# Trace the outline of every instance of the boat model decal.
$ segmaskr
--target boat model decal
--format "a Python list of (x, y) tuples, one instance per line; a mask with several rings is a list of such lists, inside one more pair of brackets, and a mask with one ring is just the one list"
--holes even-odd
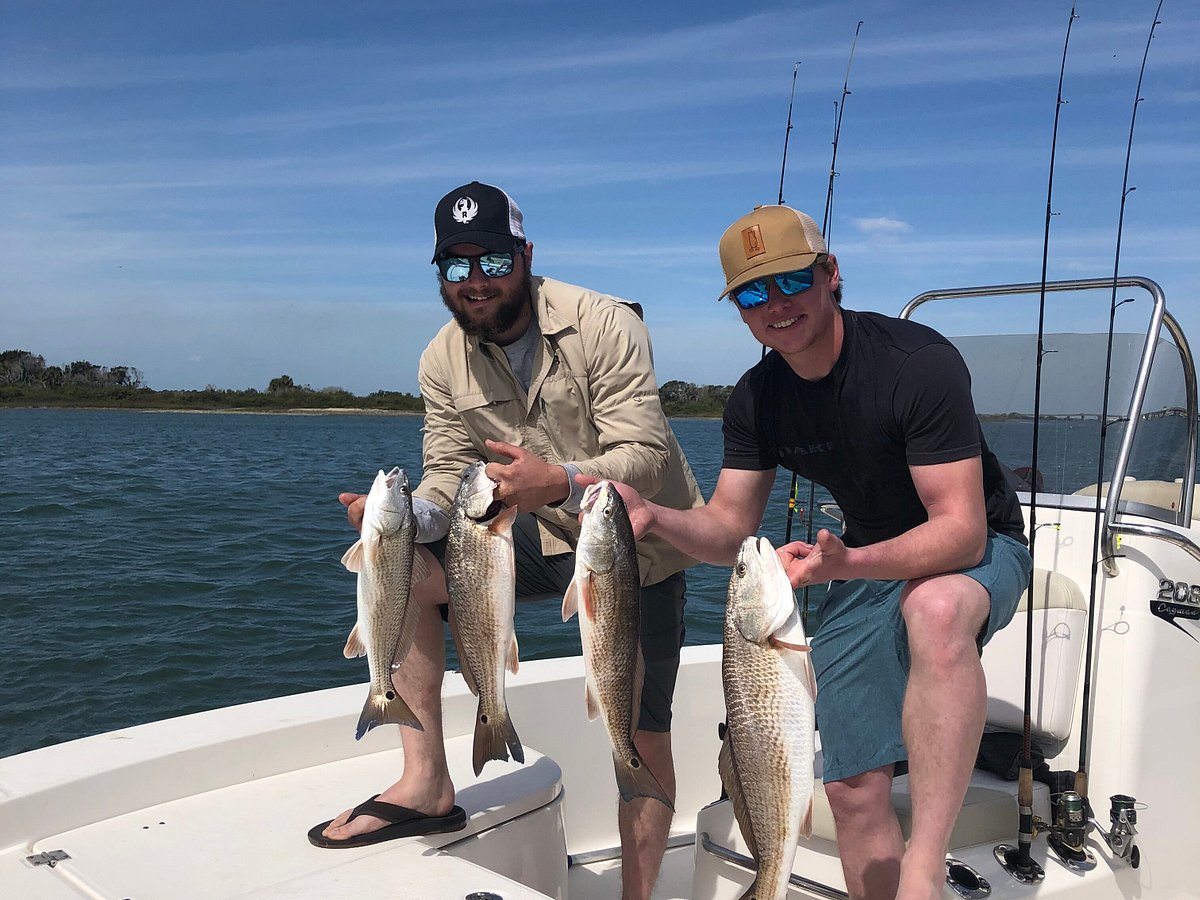
[(1158, 597), (1149, 604), (1152, 614), (1169, 623), (1199, 643), (1199, 639), (1175, 619), (1181, 618), (1200, 622), (1200, 585), (1191, 585), (1185, 582), (1174, 582), (1168, 579), (1161, 579)]

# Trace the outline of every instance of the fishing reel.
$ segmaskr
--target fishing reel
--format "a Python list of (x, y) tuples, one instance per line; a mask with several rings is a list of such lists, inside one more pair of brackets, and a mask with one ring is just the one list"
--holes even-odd
[(1136, 869), (1140, 863), (1140, 851), (1136, 843), (1136, 831), (1137, 814), (1135, 797), (1117, 793), (1110, 798), (1110, 816), (1111, 828), (1106, 832), (1093, 817), (1089, 822), (1103, 838), (1115, 858)]
[(1072, 790), (1061, 793), (1057, 801), (1053, 823), (1049, 825), (1047, 841), (1050, 850), (1061, 863), (1072, 871), (1089, 871), (1095, 868), (1097, 863), (1094, 855), (1085, 845), (1089, 823), (1095, 820), (1089, 820), (1086, 801), (1078, 792)]

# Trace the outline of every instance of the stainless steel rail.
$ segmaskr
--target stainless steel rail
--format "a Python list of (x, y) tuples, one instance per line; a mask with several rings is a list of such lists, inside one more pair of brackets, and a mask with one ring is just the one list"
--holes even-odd
[[(757, 864), (753, 859), (714, 842), (707, 832), (701, 832), (700, 837), (701, 847), (706, 852), (752, 873), (757, 873)], [(849, 895), (843, 891), (792, 873), (789, 879), (791, 885), (829, 900), (848, 900)]]
[[(1183, 549), (1200, 561), (1200, 546), (1185, 535), (1161, 527), (1117, 522), (1121, 491), (1128, 468), (1134, 438), (1139, 424), (1160, 333), (1164, 323), (1179, 352), (1184, 375), (1188, 426), (1187, 455), (1175, 525), (1190, 527), (1194, 495), (1197, 452), (1197, 386), (1195, 361), (1185, 335), (1175, 319), (1166, 312), (1164, 295), (1160, 286), (1151, 279), (1138, 276), (1116, 278), (1116, 288), (1140, 288), (1151, 295), (1154, 305), (1140, 359), (1127, 417), (1128, 426), (1124, 432), (1109, 484), (1104, 511), (1101, 557), (1105, 571), (1110, 577), (1118, 574), (1116, 538), (1118, 534), (1130, 534), (1166, 541)], [(919, 295), (906, 304), (899, 316), (908, 319), (916, 309), (927, 302), (949, 299), (996, 298), (1020, 295), (1040, 294), (1043, 284), (1036, 282), (929, 291)], [(1045, 286), (1046, 292), (1113, 290), (1113, 278), (1048, 281)]]

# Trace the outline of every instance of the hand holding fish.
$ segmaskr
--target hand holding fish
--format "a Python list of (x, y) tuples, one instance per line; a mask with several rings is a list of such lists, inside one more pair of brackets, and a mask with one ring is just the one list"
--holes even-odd
[[(619, 482), (610, 481), (624, 502), (633, 529), (635, 540), (640, 540), (651, 531), (655, 522), (653, 506), (643, 499), (637, 490), (630, 486)], [(595, 476), (584, 474), (578, 474), (575, 479), (578, 484), (584, 487), (598, 483), (604, 479)]]
[(366, 503), (367, 495), (349, 492), (345, 492), (338, 495), (338, 500), (347, 509), (347, 518), (351, 526), (357, 531), (361, 532)]
[(778, 548), (778, 555), (794, 589), (846, 577), (847, 549), (842, 540), (826, 529), (820, 529), (815, 545), (797, 540)]
[(566, 499), (571, 494), (566, 472), (562, 466), (549, 463), (524, 448), (501, 441), (486, 440), (489, 449), (511, 459), (511, 463), (489, 463), (485, 470), (486, 475), (498, 484), (494, 496), (507, 506), (529, 511)]

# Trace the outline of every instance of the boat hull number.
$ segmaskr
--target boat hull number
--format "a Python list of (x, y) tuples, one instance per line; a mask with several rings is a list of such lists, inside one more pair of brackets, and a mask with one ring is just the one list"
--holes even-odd
[(1199, 639), (1176, 620), (1181, 619), (1200, 621), (1200, 585), (1162, 579), (1159, 583), (1159, 589), (1156, 599), (1151, 601), (1150, 608), (1152, 613), (1180, 630), (1199, 643)]

